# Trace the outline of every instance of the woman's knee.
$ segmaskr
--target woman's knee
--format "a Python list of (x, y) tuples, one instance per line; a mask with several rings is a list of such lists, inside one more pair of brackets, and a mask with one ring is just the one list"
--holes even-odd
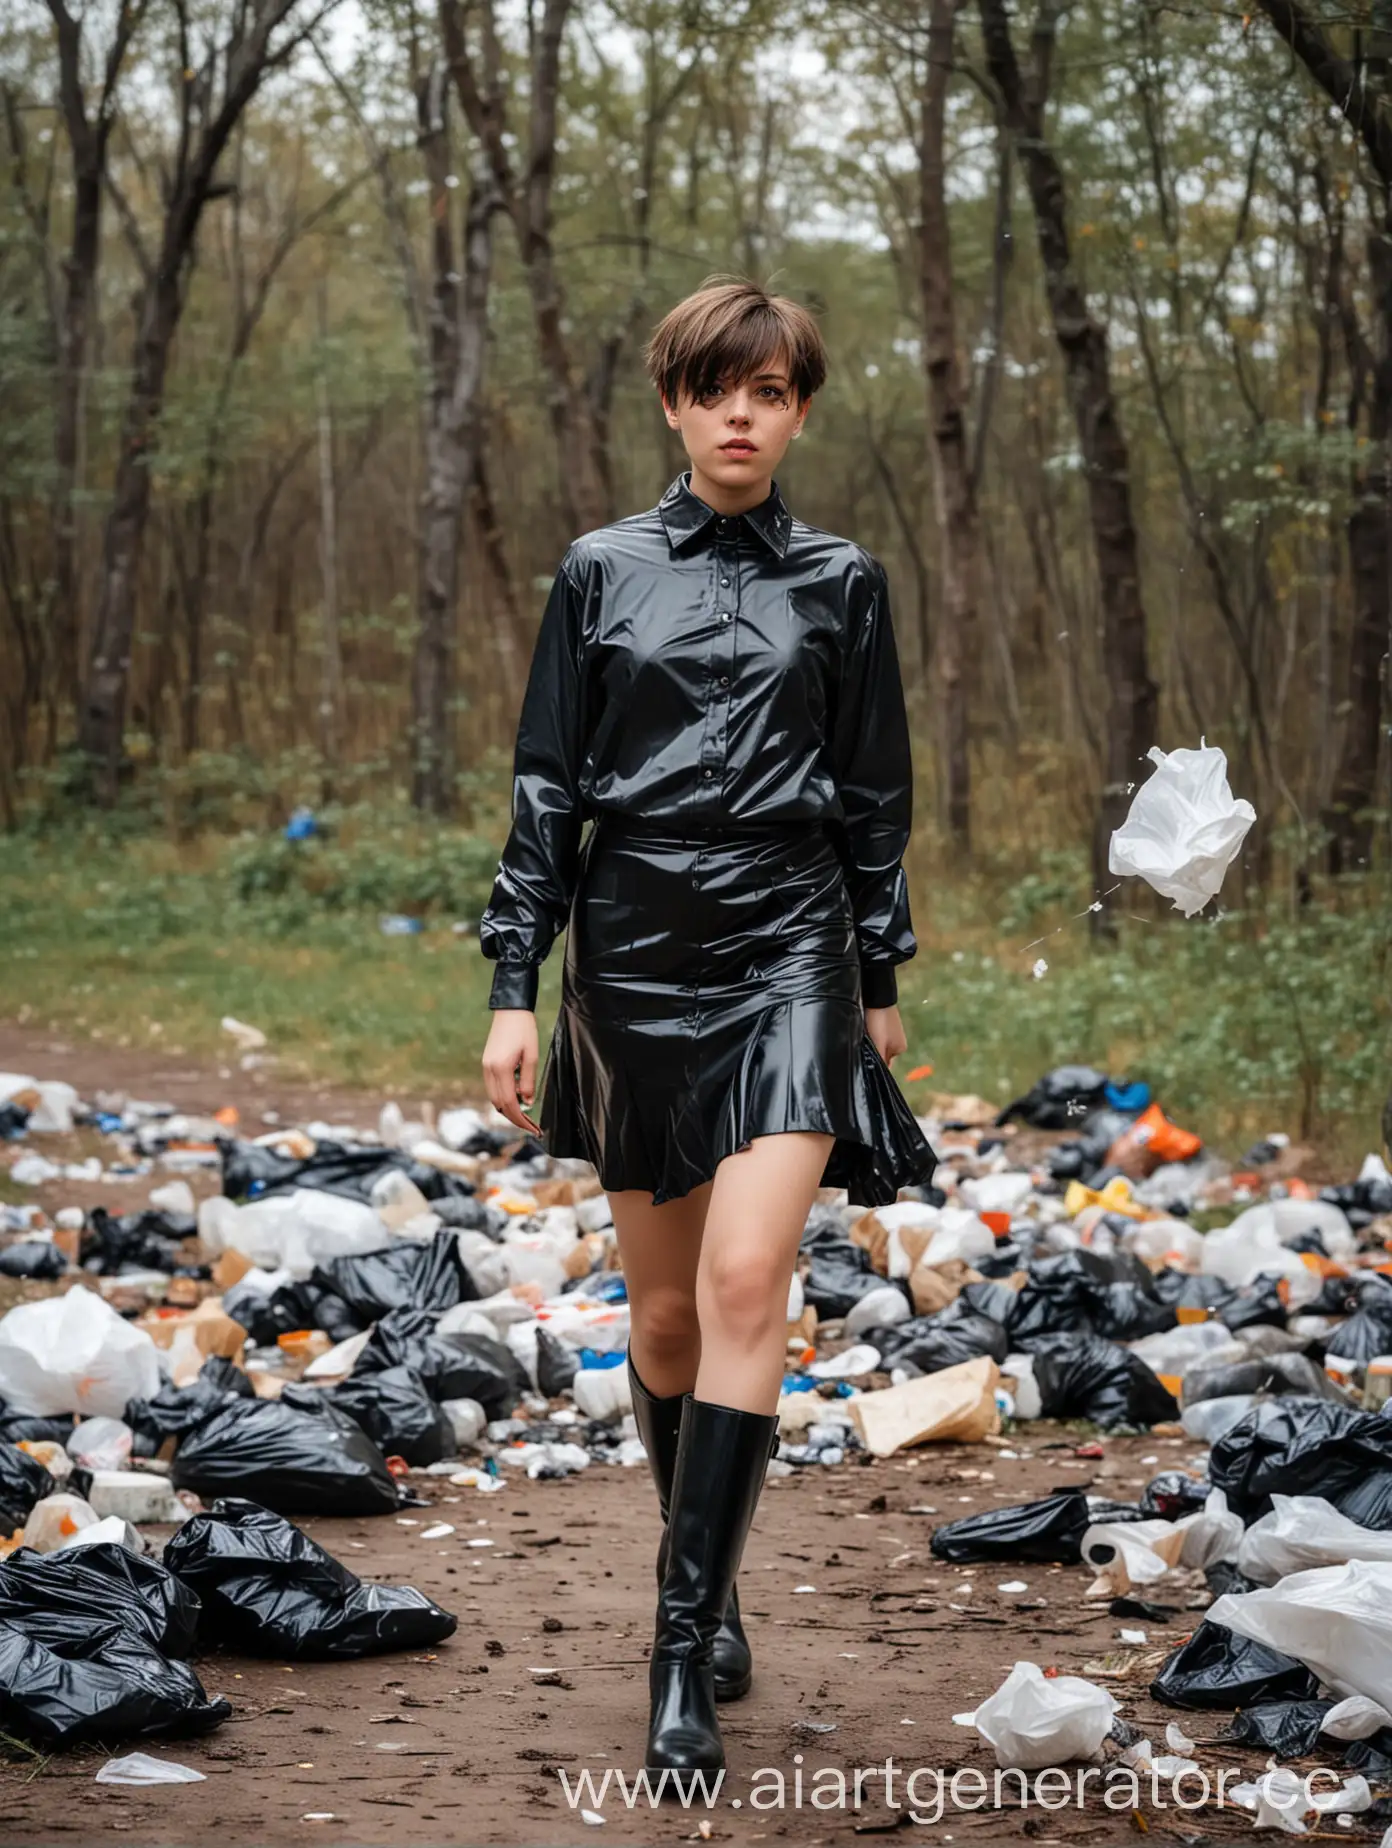
[(658, 1360), (679, 1358), (689, 1352), (699, 1341), (699, 1325), (696, 1299), (693, 1292), (671, 1286), (658, 1286), (644, 1291), (631, 1299), (630, 1308), (633, 1327), (647, 1352)]
[(707, 1269), (705, 1283), (711, 1310), (728, 1327), (739, 1329), (752, 1340), (785, 1319), (790, 1279), (789, 1271), (779, 1255), (754, 1248), (712, 1253)]

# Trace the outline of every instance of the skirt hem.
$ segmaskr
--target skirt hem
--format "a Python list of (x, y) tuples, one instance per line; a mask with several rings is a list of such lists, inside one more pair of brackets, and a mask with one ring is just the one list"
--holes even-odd
[[(544, 1147), (553, 1158), (583, 1158), (593, 1165), (606, 1192), (633, 1190), (650, 1192), (654, 1206), (681, 1198), (712, 1179), (719, 1164), (761, 1136), (812, 1131), (836, 1137), (819, 1184), (847, 1190), (850, 1202), (867, 1208), (894, 1203), (903, 1187), (931, 1182), (938, 1159), (863, 1024), (848, 1111), (790, 1097), (771, 1110), (767, 1099), (751, 1108), (750, 1087), (737, 1081), (708, 1154), (697, 1163), (668, 1144), (660, 1152), (645, 1147), (632, 1171), (633, 1150), (597, 1147), (580, 1101), (582, 1089), (564, 1003), (554, 1029), (543, 1078), (540, 1122)], [(751, 1036), (749, 1058), (760, 1040), (757, 1032)]]

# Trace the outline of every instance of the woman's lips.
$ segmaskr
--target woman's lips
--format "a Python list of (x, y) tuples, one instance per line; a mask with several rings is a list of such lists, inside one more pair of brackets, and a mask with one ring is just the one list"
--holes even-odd
[(751, 455), (757, 452), (754, 445), (746, 443), (736, 442), (722, 445), (720, 450), (727, 455)]

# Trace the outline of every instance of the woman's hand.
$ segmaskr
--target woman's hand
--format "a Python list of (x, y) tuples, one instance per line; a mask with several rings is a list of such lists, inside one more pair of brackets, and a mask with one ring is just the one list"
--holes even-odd
[(496, 1009), (482, 1062), (488, 1095), (495, 1108), (511, 1122), (531, 1134), (540, 1136), (541, 1131), (526, 1113), (533, 1100), (538, 1060), (538, 1032), (534, 1013), (525, 1009)]
[(907, 1050), (907, 1040), (897, 1005), (883, 1008), (865, 1008), (866, 1031), (888, 1067), (893, 1059)]

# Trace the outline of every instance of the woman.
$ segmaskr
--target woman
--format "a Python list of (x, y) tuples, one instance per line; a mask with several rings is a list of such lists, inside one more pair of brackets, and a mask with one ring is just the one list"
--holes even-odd
[[(609, 1197), (631, 1306), (630, 1372), (634, 1409), (664, 1513), (647, 1765), (718, 1770), (725, 1762), (714, 1702), (745, 1693), (751, 1673), (734, 1580), (777, 1435), (789, 1281), (818, 1184), (848, 1187), (853, 1201), (880, 1205), (931, 1174), (936, 1160), (887, 1067), (905, 1048), (894, 968), (916, 952), (902, 865), (912, 819), (910, 745), (883, 567), (859, 546), (793, 519), (773, 476), (827, 371), (820, 333), (806, 311), (745, 281), (716, 279), (672, 310), (653, 333), (646, 365), (691, 462), (655, 508), (580, 537), (566, 551), (544, 613), (518, 730), (511, 831), (479, 938), (495, 969), (484, 1071), (492, 1103), (556, 1154), (590, 1159)], [(537, 967), (568, 922), (561, 1008), (546, 1060), (539, 1125), (528, 1116), (537, 1071)]]

